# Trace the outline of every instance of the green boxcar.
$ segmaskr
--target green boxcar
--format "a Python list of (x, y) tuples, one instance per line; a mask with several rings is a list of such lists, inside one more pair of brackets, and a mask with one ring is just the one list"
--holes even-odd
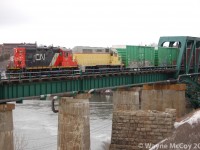
[(140, 46), (135, 46), (127, 45), (122, 48), (116, 48), (118, 55), (121, 57), (122, 61), (126, 68), (138, 68), (143, 67), (162, 66), (167, 66), (176, 65), (176, 61), (178, 57), (179, 51), (179, 49), (177, 48), (158, 47)]
[(121, 58), (123, 63), (126, 67), (135, 68), (146, 67), (150, 67), (155, 65), (155, 58), (154, 51), (154, 47), (140, 46), (136, 46), (126, 45), (126, 47), (124, 48), (116, 48), (117, 51)]
[(169, 66), (176, 65), (176, 63), (179, 53), (179, 49), (177, 48), (163, 47), (159, 47), (157, 51), (155, 49), (155, 54), (156, 52), (158, 57), (157, 64), (155, 65), (162, 66)]

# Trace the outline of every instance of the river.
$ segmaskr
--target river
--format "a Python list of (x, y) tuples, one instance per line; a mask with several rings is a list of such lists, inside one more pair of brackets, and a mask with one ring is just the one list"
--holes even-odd
[[(15, 146), (21, 146), (21, 150), (57, 150), (57, 142), (58, 118), (58, 114), (53, 113), (51, 110), (51, 101), (49, 100), (44, 101), (38, 100), (26, 100), (21, 104), (16, 104), (16, 108), (13, 112), (14, 127), (14, 131), (16, 143)], [(112, 97), (108, 96), (100, 95), (93, 95), (90, 101), (90, 132), (91, 150), (108, 150), (109, 145), (111, 137), (112, 119), (112, 112), (113, 106), (112, 101)]]

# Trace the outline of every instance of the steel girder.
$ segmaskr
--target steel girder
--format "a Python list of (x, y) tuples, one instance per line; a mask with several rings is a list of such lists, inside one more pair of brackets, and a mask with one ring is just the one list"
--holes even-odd
[(177, 71), (176, 76), (177, 78), (179, 74), (198, 73), (199, 72), (200, 54), (200, 38), (195, 37), (183, 36), (172, 36), (168, 37), (160, 37), (160, 39), (158, 45), (159, 46), (163, 47), (165, 42), (169, 42), (169, 47), (173, 47), (176, 42), (177, 42), (177, 45), (175, 46), (178, 46), (180, 50), (179, 55), (177, 61)]
[(75, 76), (72, 78), (66, 78), (54, 80), (48, 79), (50, 80), (40, 80), (31, 82), (29, 81), (19, 82), (15, 82), (1, 83), (0, 86), (0, 102), (1, 100), (12, 99), (17, 99), (26, 97), (31, 97), (38, 96), (46, 94), (52, 94), (69, 92), (76, 91), (88, 91), (92, 89), (97, 89), (113, 87), (124, 86), (136, 84), (141, 84), (153, 82), (169, 80), (170, 79), (174, 76), (175, 72), (175, 70), (171, 72), (162, 71), (156, 72), (152, 72), (141, 74), (141, 72), (134, 73), (120, 74), (116, 74), (101, 76), (81, 76), (77, 77)]

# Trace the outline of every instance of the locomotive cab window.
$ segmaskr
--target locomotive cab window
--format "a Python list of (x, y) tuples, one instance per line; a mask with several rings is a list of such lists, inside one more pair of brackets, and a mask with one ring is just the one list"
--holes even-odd
[(63, 52), (63, 56), (66, 57), (68, 57), (68, 53), (67, 52)]

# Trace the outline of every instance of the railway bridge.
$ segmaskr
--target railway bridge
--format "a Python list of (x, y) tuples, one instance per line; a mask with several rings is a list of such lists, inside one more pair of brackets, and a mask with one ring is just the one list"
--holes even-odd
[[(175, 66), (151, 67), (137, 68), (115, 69), (89, 70), (82, 72), (81, 70), (65, 71), (58, 71), (53, 73), (49, 71), (44, 74), (41, 72), (28, 72), (16, 74), (14, 78), (10, 78), (9, 74), (7, 75), (7, 79), (0, 78), (0, 113), (2, 120), (0, 125), (2, 126), (0, 140), (5, 141), (0, 144), (0, 149), (13, 149), (13, 122), (11, 113), (15, 106), (14, 104), (3, 104), (7, 102), (14, 101), (36, 97), (35, 98), (45, 94), (62, 95), (75, 92), (87, 92), (104, 89), (113, 89), (123, 87), (129, 87), (147, 84), (154, 84), (158, 83), (163, 84), (168, 84), (172, 82), (185, 82), (187, 86), (186, 96), (199, 107), (199, 95), (200, 87), (198, 82), (200, 57), (200, 38), (190, 37), (182, 37), (160, 37), (159, 46), (164, 46), (167, 41), (170, 47), (174, 46), (175, 43), (179, 48), (179, 55)], [(69, 134), (65, 131), (63, 135), (59, 134), (58, 143), (64, 146), (67, 142), (63, 140), (65, 144), (62, 143), (62, 138)], [(60, 124), (59, 133), (63, 132), (64, 127), (66, 122), (65, 118), (61, 118)], [(89, 131), (89, 119), (88, 122), (84, 121), (84, 131)], [(77, 115), (73, 109), (62, 109), (60, 110), (73, 110), (73, 116)], [(87, 111), (83, 111), (84, 115), (88, 115)], [(77, 104), (73, 102), (73, 108)], [(66, 100), (63, 101), (68, 105), (66, 106), (71, 106), (66, 103)], [(80, 115), (81, 111), (76, 111)], [(59, 112), (63, 114), (67, 112)], [(121, 101), (121, 96), (118, 100)], [(88, 107), (88, 102), (87, 105), (82, 105)], [(89, 146), (89, 141), (86, 146)], [(79, 108), (79, 104), (76, 107)], [(65, 117), (66, 115), (60, 115)], [(62, 120), (65, 120), (63, 124)], [(77, 137), (77, 130), (76, 135)]]
[[(162, 83), (177, 82), (186, 82), (190, 86), (196, 87), (194, 89), (198, 91), (200, 87), (198, 83), (199, 70), (200, 56), (200, 38), (184, 36), (179, 36), (175, 37), (160, 37), (158, 46), (165, 46), (165, 43), (169, 43), (169, 47), (173, 47), (176, 44), (179, 48), (179, 53), (176, 65), (175, 66), (153, 67), (125, 69), (121, 70), (109, 69), (104, 69), (97, 71), (93, 70), (89, 70), (86, 72), (82, 72), (79, 70), (68, 72), (58, 71), (53, 77), (49, 71), (49, 75), (44, 75), (40, 72), (36, 74), (30, 73), (20, 73), (14, 78), (10, 78), (7, 75), (7, 79), (0, 79), (0, 103), (3, 103), (11, 101), (15, 101), (19, 99), (38, 97), (45, 94), (60, 95), (70, 92), (76, 92), (80, 91), (84, 92), (93, 89), (95, 90), (112, 88), (113, 89), (121, 87), (128, 87), (141, 85), (146, 84)], [(190, 98), (194, 98), (194, 91), (190, 91), (189, 93)], [(26, 78), (23, 78), (24, 74), (26, 74)]]

